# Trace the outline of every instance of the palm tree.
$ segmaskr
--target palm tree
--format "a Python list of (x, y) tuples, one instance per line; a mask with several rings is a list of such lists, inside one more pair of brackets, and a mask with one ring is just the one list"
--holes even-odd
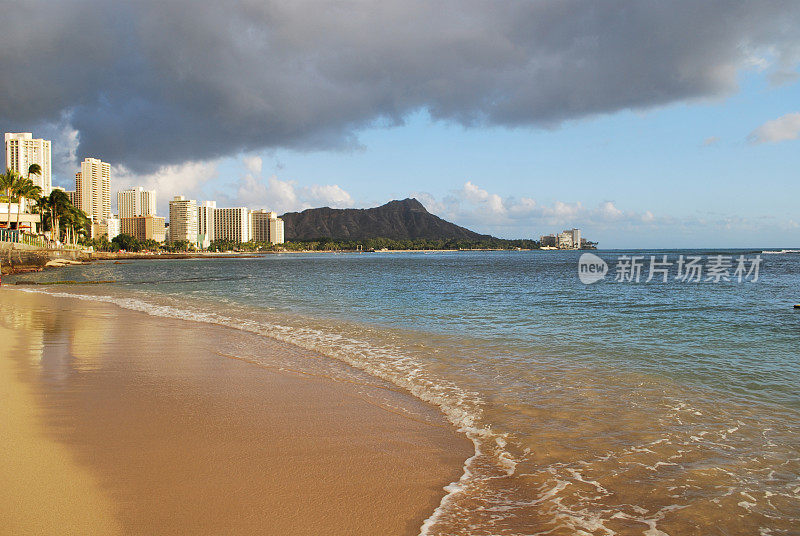
[(69, 209), (72, 205), (66, 193), (61, 190), (53, 190), (48, 198), (47, 206), (50, 210), (51, 234), (51, 239), (58, 241), (60, 234), (60, 219), (62, 215), (66, 214)]
[(42, 196), (37, 199), (35, 204), (34, 209), (36, 213), (40, 214), (41, 218), (41, 223), (42, 227), (40, 232), (44, 232), (47, 227), (48, 229), (51, 225), (51, 217), (49, 203), (49, 196)]
[[(40, 165), (36, 163), (34, 163), (29, 166), (28, 171), (27, 179), (36, 184), (31, 177), (33, 175), (40, 177), (42, 176), (42, 169)], [(40, 186), (40, 191), (42, 188)]]
[(5, 173), (0, 174), (0, 188), (5, 190), (7, 205), (7, 211), (6, 228), (10, 229), (11, 194), (15, 186), (19, 182), (20, 178), (19, 174), (14, 170), (7, 168)]
[(70, 204), (63, 208), (60, 218), (60, 223), (63, 223), (66, 234), (65, 243), (76, 244), (77, 240), (80, 235), (87, 236), (91, 236), (91, 228), (92, 222), (85, 212)]
[[(29, 178), (19, 180), (17, 185), (15, 185), (14, 192), (18, 198), (19, 204), (16, 229), (20, 230), (20, 219), (23, 208), (26, 204), (27, 199), (37, 200), (41, 195), (41, 188), (33, 183), (33, 181)], [(39, 165), (35, 164), (31, 167)]]
[(41, 176), (42, 172), (41, 166), (36, 163), (29, 165), (27, 178), (31, 180), (31, 175)]

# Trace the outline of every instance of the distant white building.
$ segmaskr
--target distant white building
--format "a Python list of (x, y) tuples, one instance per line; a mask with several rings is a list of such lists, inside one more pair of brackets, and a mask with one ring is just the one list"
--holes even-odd
[(120, 218), (127, 218), (139, 216), (156, 216), (156, 190), (146, 190), (141, 187), (137, 187), (126, 190), (119, 191), (117, 194), (117, 201), (118, 213)]
[(111, 217), (101, 221), (103, 222), (92, 223), (91, 230), (92, 234), (92, 238), (99, 238), (106, 234), (109, 241), (111, 240), (120, 234), (120, 220), (115, 217)]
[(16, 171), (24, 177), (28, 177), (29, 167), (33, 164), (38, 164), (41, 168), (42, 172), (41, 176), (31, 175), (31, 180), (42, 189), (42, 195), (47, 197), (52, 191), (51, 168), (51, 140), (34, 139), (31, 133), (5, 133), (6, 167)]
[(169, 203), (169, 215), (170, 219), (169, 234), (170, 242), (174, 243), (182, 241), (187, 241), (191, 244), (197, 245), (198, 241), (198, 214), (196, 201), (187, 199), (183, 196), (176, 196)]
[(280, 218), (275, 218), (270, 220), (270, 239), (269, 239), (272, 244), (282, 244), (285, 242), (284, 229), (284, 221)]
[(227, 240), (236, 243), (241, 243), (250, 241), (249, 224), (249, 212), (247, 208), (243, 207), (238, 207), (234, 208), (218, 208), (214, 210), (214, 240)]
[(277, 217), (277, 213), (263, 209), (250, 211), (250, 239), (255, 242), (269, 242), (273, 244), (279, 244), (284, 243), (284, 224), (283, 220)]
[(215, 236), (215, 219), (216, 201), (206, 201), (197, 207), (198, 215), (198, 247), (204, 249), (208, 249)]
[(557, 235), (556, 236), (556, 246), (560, 249), (580, 249), (581, 245), (581, 233), (580, 229), (571, 229), (565, 230)]
[(569, 231), (564, 232), (571, 232), (572, 238), (573, 248), (580, 249), (581, 245), (581, 233), (580, 229), (573, 228)]
[(106, 232), (109, 240), (111, 240), (120, 234), (121, 230), (121, 223), (119, 217), (113, 216), (105, 221), (106, 228)]

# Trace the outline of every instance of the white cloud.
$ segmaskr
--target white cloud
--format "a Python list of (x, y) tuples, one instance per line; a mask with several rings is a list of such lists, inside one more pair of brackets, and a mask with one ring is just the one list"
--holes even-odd
[(624, 213), (615, 206), (613, 202), (608, 201), (601, 203), (598, 212), (604, 219), (609, 220), (618, 220), (624, 217)]
[(789, 113), (776, 119), (768, 121), (752, 132), (748, 138), (752, 143), (775, 143), (788, 140), (798, 139), (800, 136), (800, 112)]
[[(546, 205), (528, 197), (501, 197), (469, 181), (460, 188), (439, 199), (428, 193), (412, 193), (429, 211), (443, 218), (478, 232), (506, 238), (534, 238), (573, 227), (582, 229), (583, 236), (591, 240), (600, 240), (603, 247), (642, 247), (641, 241), (654, 240), (670, 248), (688, 244), (707, 246), (711, 237), (716, 240), (724, 236), (732, 245), (743, 244), (742, 240), (762, 240), (766, 230), (781, 230), (795, 232), (800, 226), (795, 220), (776, 217), (743, 217), (729, 214), (703, 213), (682, 216), (658, 215), (649, 210), (632, 210), (619, 206), (612, 200), (606, 200), (594, 206), (587, 206), (580, 202), (555, 201)], [(498, 198), (504, 211), (488, 211), (492, 198)]]
[(486, 210), (496, 214), (501, 214), (507, 212), (502, 199), (498, 194), (492, 194), (474, 184), (468, 180), (463, 187), (461, 193), (465, 199), (474, 203), (483, 205)]
[(336, 208), (345, 208), (354, 206), (354, 201), (351, 195), (337, 184), (325, 184), (299, 185), (296, 181), (279, 179), (275, 174), (265, 178), (259, 177), (262, 167), (262, 161), (260, 157), (254, 156), (246, 156), (241, 160), (249, 172), (240, 178), (236, 184), (236, 195), (231, 197), (220, 194), (219, 198), (232, 205), (254, 208), (265, 208), (281, 213), (325, 206)]
[(261, 174), (262, 170), (263, 162), (261, 157), (254, 155), (243, 157), (243, 162), (245, 166), (253, 175), (257, 175)]
[(331, 185), (313, 185), (304, 189), (305, 198), (316, 206), (328, 206), (336, 208), (340, 208), (351, 207), (354, 202), (350, 194), (336, 184)]
[(623, 210), (617, 207), (613, 201), (604, 201), (592, 209), (579, 202), (554, 201), (550, 204), (543, 204), (530, 197), (504, 197), (486, 190), (471, 181), (466, 181), (463, 186), (440, 200), (425, 192), (412, 194), (431, 212), (444, 218), (477, 231), (503, 236), (524, 236), (533, 237), (575, 226), (587, 229), (623, 228), (630, 229), (639, 228), (644, 225), (655, 225), (661, 220), (650, 211), (640, 212)]

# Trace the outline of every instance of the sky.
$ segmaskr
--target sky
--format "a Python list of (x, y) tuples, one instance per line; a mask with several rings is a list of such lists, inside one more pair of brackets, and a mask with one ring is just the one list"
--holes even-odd
[(208, 2), (181, 0), (126, 3), (98, 0), (59, 2), (34, 0), (9, 6), (0, 42), (0, 127), (7, 132), (29, 131), (53, 141), (53, 183), (71, 189), (81, 159), (94, 156), (112, 164), (112, 191), (136, 185), (156, 189), (162, 215), (172, 195), (284, 212), (322, 206), (364, 208), (415, 196), (434, 214), (479, 232), (506, 238), (534, 238), (575, 226), (602, 247), (800, 247), (800, 2), (585, 0), (475, 1), (357, 0), (342, 2)]

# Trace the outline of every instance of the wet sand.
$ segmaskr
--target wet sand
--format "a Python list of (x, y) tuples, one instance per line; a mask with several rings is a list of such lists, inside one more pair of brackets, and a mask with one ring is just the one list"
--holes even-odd
[[(105, 304), (0, 288), (0, 450), (0, 532), (19, 534), (63, 533), (86, 534), (415, 534), (442, 499), (444, 486), (460, 477), (464, 459), (472, 454), (472, 444), (453, 430), (435, 410), (404, 394), (391, 392), (391, 405), (368, 395), (371, 388), (329, 378), (281, 370), (219, 355), (249, 336), (229, 328), (146, 315)], [(262, 352), (310, 352), (263, 338), (258, 344)]]

